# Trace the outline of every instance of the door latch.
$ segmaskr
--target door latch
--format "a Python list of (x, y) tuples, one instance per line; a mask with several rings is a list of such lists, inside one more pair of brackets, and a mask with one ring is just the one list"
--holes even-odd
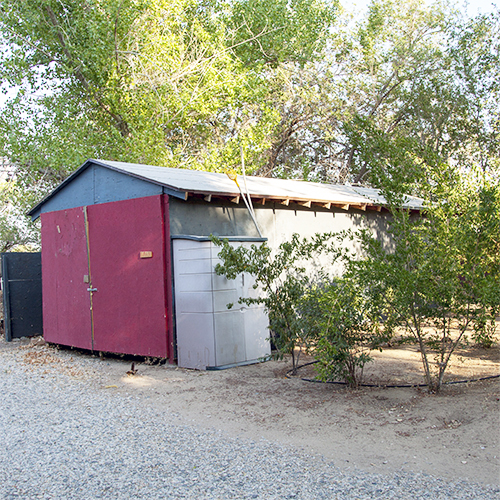
[(92, 292), (96, 292), (98, 291), (97, 288), (88, 288), (87, 291)]

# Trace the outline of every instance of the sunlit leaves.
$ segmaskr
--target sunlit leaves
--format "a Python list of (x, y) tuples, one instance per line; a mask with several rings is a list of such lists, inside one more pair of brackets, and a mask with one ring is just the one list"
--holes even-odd
[(313, 60), (324, 46), (329, 34), (329, 28), (332, 24), (337, 6), (337, 1), (322, 2), (321, 0), (276, 0), (272, 2), (265, 0), (237, 0), (228, 21), (234, 32), (233, 41), (235, 54), (246, 64), (251, 66), (260, 64), (269, 65), (275, 67), (282, 62), (293, 62), (302, 65)]
[[(500, 308), (500, 247), (500, 186), (498, 177), (490, 179), (480, 171), (461, 173), (449, 166), (442, 164), (440, 172), (432, 172), (434, 182), (427, 185), (429, 204), (424, 217), (411, 217), (409, 213), (393, 208), (394, 219), (390, 226), (394, 245), (386, 249), (366, 232), (360, 235), (367, 258), (352, 264), (354, 271), (368, 287), (371, 300), (384, 301), (399, 321), (400, 326), (413, 335), (422, 355), (425, 379), (431, 390), (440, 390), (452, 352), (466, 339), (466, 330), (474, 328), (477, 332), (475, 338), (485, 345), (493, 340), (495, 320)], [(392, 185), (393, 192), (389, 199), (398, 200), (397, 186)]]
[[(259, 288), (260, 294), (256, 297), (240, 297), (238, 302), (246, 304), (263, 304), (269, 317), (270, 338), (278, 350), (279, 356), (290, 353), (292, 357), (293, 370), (296, 371), (301, 350), (308, 347), (315, 332), (314, 325), (306, 325), (305, 316), (301, 315), (301, 306), (315, 277), (305, 269), (321, 255), (327, 256), (329, 263), (333, 264), (341, 255), (335, 235), (328, 233), (316, 235), (309, 240), (294, 233), (289, 241), (281, 243), (278, 248), (273, 250), (265, 242), (259, 246), (253, 245), (249, 248), (232, 246), (228, 241), (212, 236), (212, 241), (221, 248), (218, 256), (222, 262), (215, 267), (216, 273), (230, 279), (235, 279), (240, 273), (248, 273), (255, 278), (255, 288)], [(325, 276), (329, 272), (325, 269)]]

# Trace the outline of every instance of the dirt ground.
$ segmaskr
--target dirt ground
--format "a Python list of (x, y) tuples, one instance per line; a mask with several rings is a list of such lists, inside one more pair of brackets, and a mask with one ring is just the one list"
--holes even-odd
[[(150, 365), (141, 360), (135, 359), (136, 374), (128, 374), (133, 360), (114, 357), (102, 357), (70, 349), (62, 349), (23, 339), (10, 343), (0, 340), (0, 360), (3, 352), (10, 351), (29, 369), (43, 376), (60, 373), (70, 377), (85, 380), (94, 385), (96, 391), (112, 391), (124, 397), (133, 395), (143, 399), (145, 405), (153, 405), (176, 423), (223, 430), (228, 436), (272, 441), (300, 448), (312, 454), (326, 457), (343, 469), (360, 469), (372, 472), (387, 473), (402, 470), (420, 471), (450, 480), (464, 479), (487, 484), (500, 484), (500, 378), (448, 385), (437, 395), (428, 394), (425, 388), (409, 387), (400, 388), (364, 387), (353, 392), (340, 385), (313, 383), (300, 379), (313, 375), (311, 367), (302, 369), (297, 378), (285, 378), (290, 365), (287, 361), (275, 361), (217, 371), (198, 372), (167, 365)], [(392, 385), (423, 383), (420, 356), (414, 347), (388, 349), (374, 354), (377, 360), (365, 369), (365, 382)], [(450, 367), (448, 379), (460, 380), (492, 376), (500, 374), (500, 346), (487, 350), (470, 348), (457, 352)]]

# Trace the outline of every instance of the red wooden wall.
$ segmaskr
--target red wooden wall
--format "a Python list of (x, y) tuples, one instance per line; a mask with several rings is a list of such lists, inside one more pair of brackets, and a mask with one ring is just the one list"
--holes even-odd
[(42, 269), (43, 291), (44, 335), (46, 341), (99, 351), (173, 358), (170, 313), (170, 252), (168, 222), (168, 196), (155, 196), (95, 205), (42, 214)]

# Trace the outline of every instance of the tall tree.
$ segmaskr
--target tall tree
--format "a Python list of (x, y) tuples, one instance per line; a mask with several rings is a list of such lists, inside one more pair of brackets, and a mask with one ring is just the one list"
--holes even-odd
[(500, 176), (487, 175), (479, 169), (465, 174), (443, 164), (440, 172), (432, 172), (435, 181), (429, 185), (429, 197), (435, 200), (427, 206), (425, 217), (412, 217), (405, 211), (398, 208), (402, 193), (395, 190), (385, 194), (392, 203), (393, 218), (390, 224), (392, 244), (389, 248), (366, 232), (360, 234), (365, 254), (361, 259), (350, 263), (351, 268), (367, 289), (369, 303), (384, 304), (398, 325), (418, 343), (423, 364), (425, 381), (431, 391), (440, 391), (452, 355), (472, 331), (473, 340), (489, 347), (495, 340), (496, 320), (500, 307)]
[(498, 160), (498, 72), (500, 67), (498, 37), (500, 22), (498, 13), (469, 20), (462, 19), (457, 12), (439, 5), (429, 6), (419, 0), (397, 3), (390, 0), (373, 0), (365, 17), (356, 23), (338, 24), (321, 64), (309, 65), (307, 73), (289, 66), (282, 92), (277, 94), (277, 106), (281, 111), (281, 120), (268, 156), (268, 163), (259, 171), (265, 175), (303, 175), (331, 182), (355, 182), (377, 185), (395, 178), (406, 179), (408, 191), (417, 191), (425, 171), (423, 164), (438, 166), (444, 160), (479, 162), (485, 165)]
[[(41, 190), (40, 196), (88, 157), (93, 157), (180, 167), (216, 170), (226, 165), (239, 163), (241, 145), (245, 147), (248, 168), (256, 168), (266, 160), (261, 153), (271, 146), (272, 132), (279, 120), (279, 113), (268, 103), (269, 81), (274, 74), (266, 69), (291, 61), (298, 66), (311, 59), (325, 41), (324, 35), (335, 11), (335, 3), (324, 3), (320, 0), (295, 0), (291, 3), (202, 0), (87, 0), (83, 3), (73, 0), (5, 0), (0, 10), (0, 36), (5, 48), (0, 59), (0, 77), (4, 87), (16, 88), (18, 93), (4, 105), (0, 119), (0, 156), (7, 158), (16, 169), (15, 182), (35, 181)], [(269, 62), (263, 54), (274, 54)]]
[[(258, 150), (266, 147), (265, 137), (277, 118), (265, 103), (267, 73), (260, 70), (260, 57), (274, 50), (273, 61), (310, 60), (322, 33), (331, 19), (332, 7), (308, 0), (293, 1), (291, 5), (262, 2), (258, 5), (252, 0), (221, 4), (207, 0), (152, 1), (90, 0), (86, 2), (34, 0), (19, 2), (13, 0), (4, 2), (0, 19), (0, 29), (9, 49), (3, 57), (2, 79), (13, 85), (21, 85), (21, 92), (7, 106), (0, 128), (4, 153), (20, 163), (39, 162), (54, 167), (74, 157), (96, 156), (177, 166), (188, 165), (198, 159), (207, 169), (214, 166), (212, 150), (216, 149), (224, 157), (224, 143), (233, 136), (243, 121), (248, 135), (255, 135), (252, 146)], [(270, 11), (264, 18), (260, 17), (266, 4)], [(286, 47), (280, 41), (289, 38), (292, 46)], [(300, 58), (296, 53), (296, 44), (301, 46)], [(16, 141), (24, 134), (28, 141)], [(255, 42), (264, 52), (254, 49)], [(293, 19), (292, 27), (284, 24)]]
[(103, 158), (210, 170), (239, 165), (242, 146), (247, 170), (261, 175), (294, 177), (331, 182), (356, 182), (380, 186), (389, 182), (406, 183), (406, 191), (417, 193), (430, 168), (452, 160), (461, 165), (478, 164), (487, 170), (499, 163), (499, 12), (465, 21), (452, 9), (415, 0), (397, 4), (392, 0), (373, 0), (365, 17), (353, 22), (348, 15), (334, 21), (336, 0), (295, 0), (289, 2), (262, 0), (87, 0), (83, 4), (74, 0), (5, 0), (0, 11), (0, 36), (5, 48), (1, 56), (0, 75), (4, 88), (16, 88), (18, 93), (4, 104), (0, 118), (0, 155), (11, 161), (21, 186), (36, 183), (42, 194), (88, 157)]

